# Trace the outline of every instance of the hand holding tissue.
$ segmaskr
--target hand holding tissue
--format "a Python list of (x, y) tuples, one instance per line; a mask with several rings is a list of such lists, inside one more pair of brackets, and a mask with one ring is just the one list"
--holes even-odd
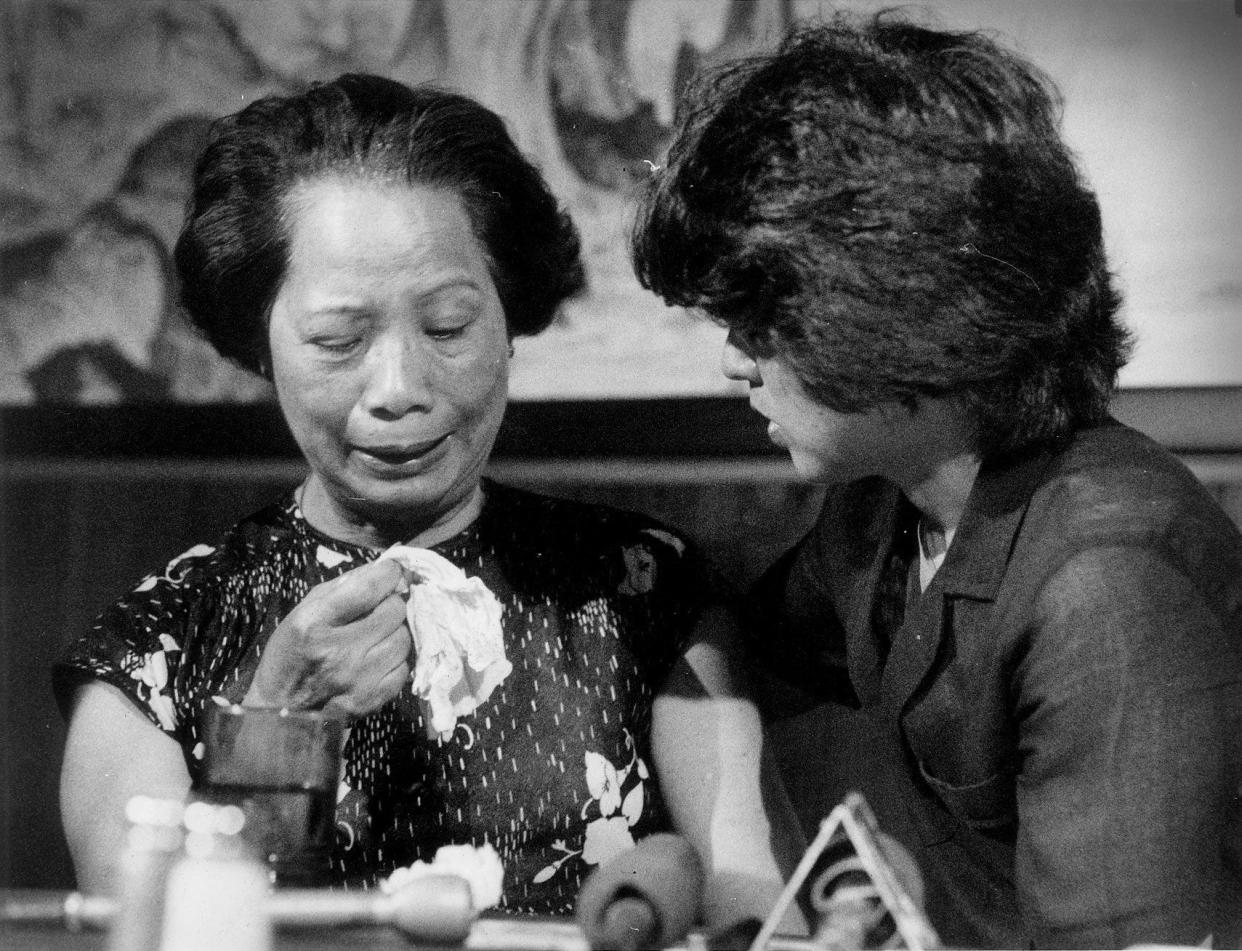
[(418, 697), (429, 738), (449, 739), (456, 725), (457, 717), (472, 713), (512, 671), (512, 665), (505, 657), (501, 622), (501, 604), (481, 579), (468, 577), (460, 568), (430, 550), (399, 545), (387, 549), (382, 556), (395, 559), (413, 575), (407, 603), (407, 619), (417, 654), (412, 675), (413, 690)]

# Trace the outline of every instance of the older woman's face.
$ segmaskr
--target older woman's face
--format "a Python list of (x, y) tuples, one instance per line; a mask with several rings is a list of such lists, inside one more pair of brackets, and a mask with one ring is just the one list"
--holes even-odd
[(286, 207), (291, 216), (291, 251), (287, 276), (274, 304), (269, 327), (273, 377), (280, 406), (312, 471), (303, 496), (303, 509), (316, 527), (347, 539), (382, 545), (398, 537), (430, 544), (465, 526), (480, 502), (479, 480), (502, 418), (507, 395), (509, 343), (504, 314), (484, 256), (459, 199), (452, 192), (374, 181), (334, 178), (300, 185)]

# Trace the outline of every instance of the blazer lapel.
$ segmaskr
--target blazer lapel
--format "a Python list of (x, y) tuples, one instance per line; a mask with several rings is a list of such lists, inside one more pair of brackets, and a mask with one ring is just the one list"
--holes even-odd
[[(882, 692), (885, 704), (900, 710), (904, 708), (932, 668), (949, 625), (954, 626), (956, 636), (990, 636), (991, 605), (995, 600), (1032, 496), (1051, 459), (1049, 454), (1037, 454), (1008, 465), (986, 466), (980, 470), (946, 557), (932, 582), (908, 613), (895, 641), (883, 673)], [(962, 605), (963, 598), (975, 603)]]
[(878, 484), (873, 496), (858, 506), (859, 517), (850, 530), (853, 534), (850, 567), (839, 575), (845, 584), (836, 597), (846, 637), (848, 672), (858, 698), (863, 705), (873, 705), (879, 698), (881, 678), (881, 662), (875, 633), (872, 628), (872, 616), (878, 583), (891, 544), (902, 502), (900, 491), (890, 483)]

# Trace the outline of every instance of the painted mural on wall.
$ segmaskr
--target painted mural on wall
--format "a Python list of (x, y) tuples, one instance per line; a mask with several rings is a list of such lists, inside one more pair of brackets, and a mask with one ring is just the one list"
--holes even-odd
[(697, 64), (773, 40), (792, 19), (783, 0), (521, 0), (153, 0), (101, 3), (79, 0), (8, 0), (0, 6), (0, 58), (5, 64), (0, 113), (0, 403), (108, 403), (131, 401), (225, 402), (267, 399), (267, 384), (219, 358), (190, 328), (177, 309), (170, 267), (192, 164), (212, 116), (234, 111), (264, 93), (294, 91), (346, 71), (372, 71), (411, 83), (434, 80), (473, 95), (505, 116), (516, 139), (536, 160), (580, 226), (588, 264), (589, 291), (542, 337), (520, 343), (513, 378), (514, 397), (547, 398), (724, 391), (714, 360), (719, 330), (663, 307), (636, 284), (623, 248), (632, 191), (667, 141), (677, 87)]
[[(293, 91), (348, 70), (376, 72), (411, 83), (433, 80), (474, 96), (505, 116), (517, 141), (540, 165), (582, 230), (590, 289), (543, 335), (518, 342), (511, 392), (518, 399), (718, 394), (732, 391), (717, 369), (721, 331), (664, 306), (637, 285), (624, 250), (635, 184), (661, 159), (680, 82), (698, 65), (775, 42), (792, 21), (842, 7), (865, 11), (892, 5), (889, 0), (90, 0), (0, 0), (0, 403), (229, 402), (267, 399), (266, 384), (217, 358), (176, 311), (169, 268), (192, 161), (211, 118), (240, 108), (264, 93)], [(1242, 123), (1235, 89), (1242, 24), (1230, 0), (1090, 0), (1048, 8), (1021, 0), (919, 0), (941, 26), (994, 31), (1046, 68), (1066, 95), (1065, 131), (1100, 199), (1112, 259), (1140, 345), (1121, 382), (1131, 386), (1242, 385), (1242, 199), (1235, 159)]]

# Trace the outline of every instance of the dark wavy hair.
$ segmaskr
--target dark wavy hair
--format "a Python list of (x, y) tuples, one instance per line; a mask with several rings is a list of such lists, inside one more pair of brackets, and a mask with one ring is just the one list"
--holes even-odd
[(1103, 419), (1131, 343), (1116, 317), (1120, 302), (1107, 267), (1097, 202), (1082, 180), (1059, 132), (1061, 102), (1055, 87), (1039, 70), (982, 34), (939, 31), (888, 10), (865, 20), (842, 16), (796, 27), (774, 52), (729, 62), (695, 78), (680, 103), (673, 144), (642, 196), (631, 243), (640, 282), (670, 303), (699, 310), (729, 328), (735, 341), (755, 355), (779, 355), (791, 365), (813, 398), (840, 412), (856, 412), (895, 402), (912, 408), (920, 397), (958, 396), (971, 414), (980, 455), (993, 458), (1060, 443), (1076, 429)]
[(346, 74), (331, 82), (317, 83), (300, 95), (265, 97), (213, 124), (208, 143), (197, 161), (189, 211), (174, 252), (182, 304), (193, 322), (221, 354), (265, 376), (269, 367), (267, 327), (270, 311), (287, 271), (290, 240), (286, 199), (296, 184), (334, 174), (383, 179), (452, 190), (462, 201), (475, 234), (486, 253), (511, 336), (536, 334), (550, 324), (562, 302), (586, 285), (578, 232), (549, 190), (538, 169), (519, 152), (498, 115), (468, 97), (432, 86), (409, 87), (378, 75)]

